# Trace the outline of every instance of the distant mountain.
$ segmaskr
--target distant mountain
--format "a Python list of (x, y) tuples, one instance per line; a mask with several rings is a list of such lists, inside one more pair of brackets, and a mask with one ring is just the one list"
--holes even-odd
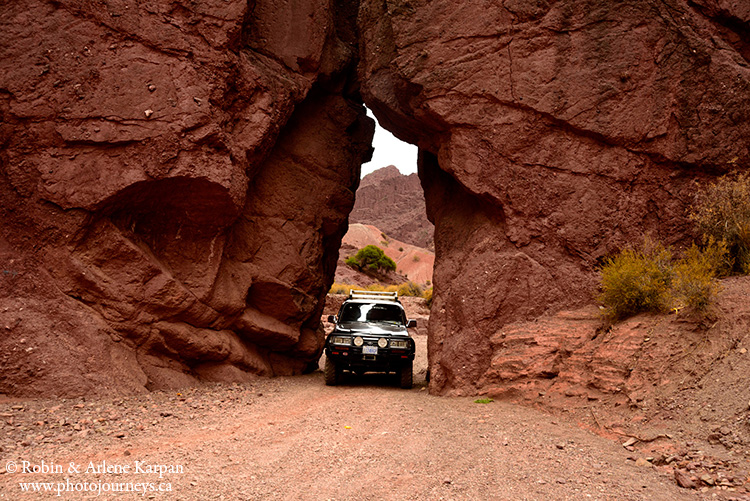
[(434, 228), (427, 218), (423, 191), (417, 174), (404, 175), (394, 166), (389, 166), (374, 171), (363, 178), (357, 191), (355, 204), (349, 218), (350, 223), (359, 223), (377, 227), (390, 238), (430, 250), (434, 250), (433, 234)]

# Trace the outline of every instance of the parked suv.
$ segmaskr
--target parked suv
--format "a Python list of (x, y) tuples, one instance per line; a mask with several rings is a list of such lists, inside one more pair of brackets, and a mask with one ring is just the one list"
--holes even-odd
[(401, 388), (411, 388), (413, 383), (413, 363), (415, 352), (415, 343), (406, 329), (416, 327), (416, 320), (408, 320), (396, 293), (351, 290), (349, 297), (343, 304), (338, 315), (329, 316), (328, 321), (335, 324), (334, 330), (327, 336), (325, 347), (326, 358), (325, 369), (325, 385), (335, 385), (341, 382), (345, 371), (361, 374), (368, 372), (381, 372), (398, 374)]

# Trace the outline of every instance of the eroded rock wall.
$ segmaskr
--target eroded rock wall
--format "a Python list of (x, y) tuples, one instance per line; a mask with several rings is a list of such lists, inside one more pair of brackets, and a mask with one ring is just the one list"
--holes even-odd
[(360, 10), (363, 97), (384, 125), (401, 138), (420, 145), (420, 175), (426, 194), (428, 215), (435, 224), (436, 261), (429, 347), (432, 392), (459, 394), (503, 387), (504, 377), (491, 361), (501, 359), (505, 344), (493, 338), (506, 324), (589, 302), (596, 289), (595, 268), (603, 257), (650, 231), (669, 244), (680, 244), (691, 232), (686, 215), (698, 182), (750, 164), (750, 8), (742, 2), (668, 0), (607, 2), (576, 0), (517, 2), (399, 0), (367, 0)]
[(198, 380), (218, 381), (301, 372), (318, 359), (324, 339), (319, 320), (359, 178), (359, 164), (368, 155), (373, 127), (358, 99), (353, 69), (356, 62), (356, 3), (303, 0), (291, 2), (220, 0), (204, 2), (154, 1), (23, 0), (5, 4), (0, 12), (0, 301), (0, 394), (44, 396), (129, 392), (191, 384)]

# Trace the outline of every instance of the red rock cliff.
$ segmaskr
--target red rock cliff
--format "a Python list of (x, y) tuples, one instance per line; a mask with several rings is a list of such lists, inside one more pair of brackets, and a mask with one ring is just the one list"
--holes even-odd
[(423, 191), (417, 174), (404, 175), (394, 166), (388, 166), (377, 170), (363, 177), (357, 192), (356, 201), (350, 216), (350, 222), (376, 226), (389, 236), (410, 244), (430, 250), (434, 250), (433, 237), (434, 228), (427, 218)]
[(269, 0), (157, 1), (22, 0), (5, 4), (0, 12), (0, 259), (0, 366), (0, 393), (44, 396), (126, 392), (188, 384), (200, 380), (238, 380), (254, 375), (298, 374), (319, 357), (323, 334), (318, 323), (359, 177), (359, 166), (369, 150), (373, 127), (356, 95), (352, 69), (358, 55), (355, 34), (356, 4), (337, 7), (313, 0), (279, 4)]
[(420, 145), (420, 175), (426, 194), (428, 215), (435, 224), (435, 295), (430, 323), (429, 355), (432, 371), (431, 391), (442, 393), (468, 393), (502, 385), (502, 374), (489, 367), (503, 345), (489, 341), (505, 324), (589, 301), (596, 286), (594, 269), (602, 257), (651, 230), (669, 243), (682, 242), (691, 231), (684, 215), (694, 191), (694, 181), (750, 165), (750, 3), (718, 0), (691, 2), (683, 0), (606, 2), (579, 0), (497, 3), (474, 0), (457, 2), (418, 0), (392, 1), (366, 0), (360, 11), (363, 97), (382, 123), (402, 139)]

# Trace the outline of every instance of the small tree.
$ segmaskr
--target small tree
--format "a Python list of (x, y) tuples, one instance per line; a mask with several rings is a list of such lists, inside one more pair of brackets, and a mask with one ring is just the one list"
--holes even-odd
[(385, 255), (384, 251), (375, 245), (369, 245), (359, 250), (355, 256), (346, 259), (346, 264), (357, 269), (373, 272), (387, 272), (396, 270), (396, 264), (392, 259)]

